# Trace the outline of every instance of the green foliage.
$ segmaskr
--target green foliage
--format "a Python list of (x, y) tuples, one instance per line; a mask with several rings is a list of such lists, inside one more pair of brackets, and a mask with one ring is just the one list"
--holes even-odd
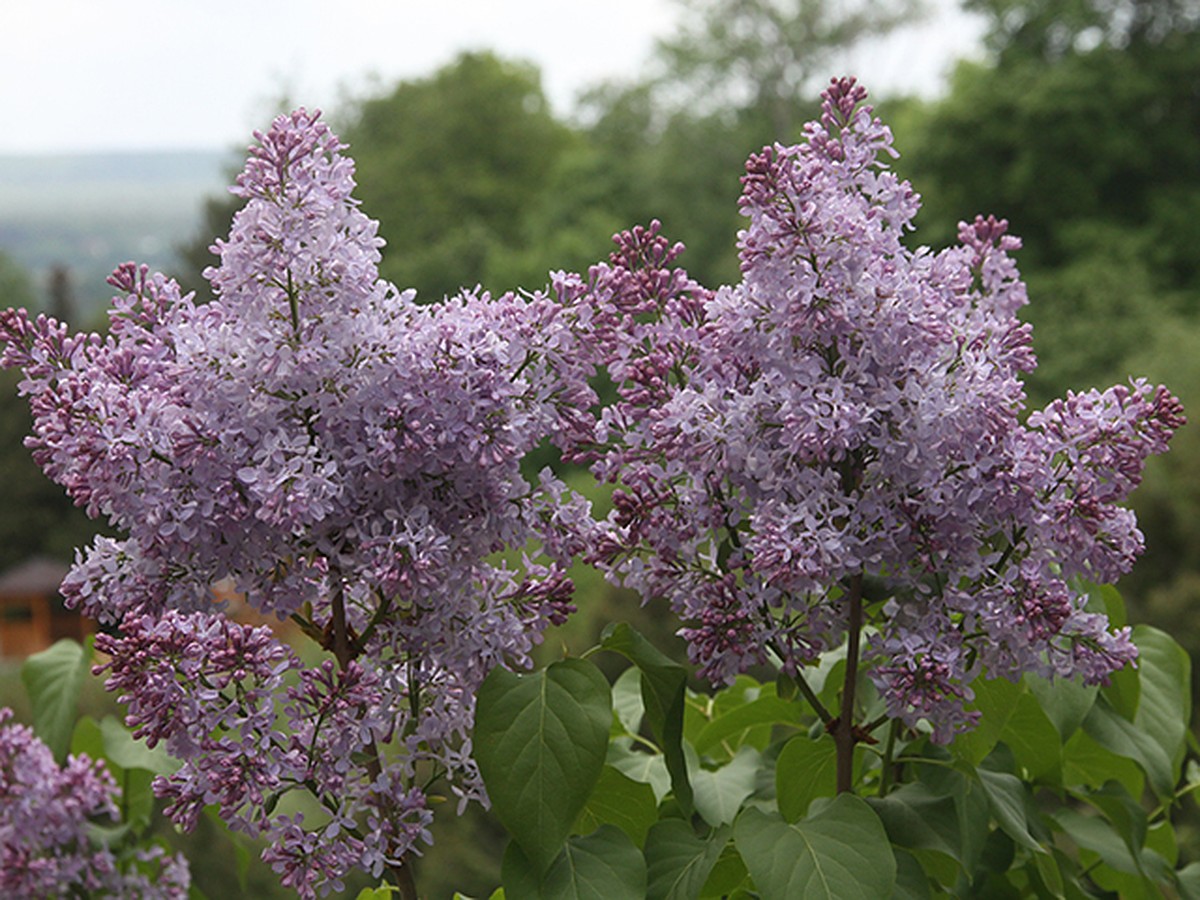
[(178, 769), (178, 762), (167, 755), (161, 746), (152, 750), (134, 739), (128, 729), (112, 716), (106, 716), (99, 722), (89, 716), (83, 716), (75, 722), (69, 751), (74, 754), (86, 753), (91, 759), (103, 759), (121, 791), (120, 807), (122, 822), (111, 834), (123, 834), (134, 832), (145, 832), (153, 823), (155, 802), (151, 784), (155, 775), (166, 775)]
[(67, 757), (77, 716), (80, 692), (92, 660), (91, 641), (84, 645), (68, 639), (62, 639), (44, 651), (29, 657), (21, 667), (21, 676), (32, 706), (34, 732), (51, 750), (56, 761), (61, 765)]
[(805, 897), (817, 900), (868, 900), (891, 895), (895, 882), (895, 863), (887, 836), (878, 817), (864, 801), (850, 794), (841, 794), (812, 815), (791, 825), (778, 816), (749, 807), (739, 815), (734, 830), (734, 842), (760, 892), (767, 898)]
[(647, 782), (634, 780), (611, 765), (605, 765), (593, 791), (573, 826), (574, 831), (581, 834), (587, 834), (606, 824), (616, 825), (623, 831), (640, 847), (644, 846), (647, 832), (657, 821), (657, 800), (655, 791)]
[[(1134, 237), (1133, 251), (1142, 247), (1158, 281), (1154, 285), (1189, 283), (1195, 276), (1194, 242), (1196, 223), (1188, 219), (1196, 207), (1200, 149), (1192, 138), (1200, 112), (1195, 105), (1197, 42), (1180, 42), (1143, 57), (1104, 47), (1066, 58), (1052, 66), (1027, 62), (1000, 67), (964, 63), (955, 71), (949, 96), (935, 105), (903, 151), (905, 173), (918, 185), (925, 202), (920, 221), (923, 239), (945, 244), (952, 238), (956, 220), (980, 212), (1004, 216), (1027, 244), (1020, 260), (1026, 273), (1060, 265), (1089, 249), (1099, 254)], [(1121, 237), (1093, 245), (1098, 229), (1121, 229)]]
[[(647, 725), (660, 743), (663, 761), (670, 775), (676, 803), (687, 813), (692, 807), (692, 792), (681, 742), (682, 734), (686, 676), (685, 670), (656, 649), (638, 633), (623, 623), (614, 623), (602, 636), (601, 648), (622, 654), (638, 668), (641, 678), (641, 691)], [(637, 731), (636, 726), (630, 729), (631, 735)]]
[(387, 885), (383, 885), (378, 887), (373, 887), (363, 888), (356, 896), (356, 900), (393, 900), (397, 892), (396, 888)]
[(627, 835), (616, 827), (607, 824), (584, 836), (576, 836), (569, 839), (542, 878), (537, 878), (537, 869), (522, 854), (516, 844), (510, 845), (504, 861), (503, 874), (506, 895), (534, 900), (643, 900), (646, 890), (646, 866), (643, 856)]
[(706, 838), (697, 835), (692, 827), (681, 819), (665, 818), (655, 824), (648, 835), (645, 850), (648, 872), (647, 897), (651, 900), (682, 900), (699, 896), (729, 842), (730, 828), (718, 829)]
[(522, 849), (522, 858), (541, 876), (550, 866), (601, 776), (612, 715), (609, 687), (595, 666), (580, 660), (564, 660), (532, 675), (518, 675), (500, 667), (493, 670), (478, 691), (478, 711), (473, 734), (473, 748), (496, 814)]
[(1066, 390), (1102, 389), (1115, 382), (1125, 381), (1128, 370), (1143, 375), (1146, 368), (1134, 368), (1130, 359), (1144, 349), (1169, 323), (1188, 328), (1187, 291), (1167, 283), (1158, 275), (1146, 246), (1152, 236), (1112, 223), (1095, 219), (1064, 224), (1059, 238), (1065, 257), (1048, 269), (1031, 271), (1028, 283), (1033, 300), (1024, 317), (1033, 325), (1039, 365), (1027, 382), (1032, 404), (1040, 407)]
[(1026, 58), (1052, 62), (1077, 51), (1098, 45), (1119, 48), (1153, 47), (1176, 35), (1192, 32), (1200, 25), (1200, 6), (1193, 0), (967, 0), (965, 8), (983, 15), (988, 25), (986, 41), (991, 50), (1003, 59)]
[[(1180, 431), (1170, 453), (1149, 468), (1132, 504), (1147, 539), (1146, 551), (1131, 575), (1122, 581), (1122, 588), (1136, 605), (1138, 617), (1167, 631), (1193, 656), (1200, 653), (1200, 619), (1194, 613), (1200, 601), (1200, 431), (1193, 424)], [(1193, 422), (1200, 407), (1200, 328), (1171, 317), (1163, 321), (1153, 337), (1129, 359), (1130, 369), (1175, 386)]]
[[(341, 130), (357, 161), (358, 194), (366, 209), (382, 222), (381, 234), (388, 242), (380, 275), (402, 287), (415, 287), (424, 299), (435, 300), (477, 283), (504, 290), (512, 284), (493, 285), (490, 266), (525, 249), (521, 221), (524, 209), (537, 203), (549, 186), (546, 177), (572, 143), (572, 133), (552, 116), (535, 67), (501, 60), (490, 53), (467, 53), (426, 79), (403, 82), (390, 94), (361, 101)], [(545, 268), (525, 283), (545, 282)]]
[(693, 749), (693, 753), (687, 754), (690, 760), (690, 780), (694, 795), (695, 810), (706, 823), (714, 828), (733, 824), (744, 802), (755, 793), (762, 761), (761, 754), (752, 747), (741, 747), (727, 763), (713, 768), (703, 767)]
[[(673, 665), (627, 626), (614, 626), (599, 646), (634, 662), (608, 689), (591, 663), (572, 660), (570, 671), (597, 716), (591, 724), (558, 730), (531, 722), (574, 722), (580, 700), (536, 677), (493, 673), (479, 698), (476, 735), (487, 743), (480, 766), (501, 820), (519, 819), (501, 873), (507, 897), (645, 897), (667, 900), (731, 897), (925, 898), (941, 896), (1084, 897), (1107, 891), (1126, 897), (1195, 896), (1196, 864), (1182, 856), (1174, 823), (1200, 784), (1200, 770), (1186, 730), (1191, 707), (1189, 658), (1169, 635), (1144, 625), (1133, 629), (1140, 662), (1104, 689), (1028, 676), (1017, 683), (982, 676), (972, 685), (984, 726), (942, 748), (923, 734), (893, 728), (887, 744), (858, 743), (851, 793), (835, 793), (836, 747), (812, 708), (774, 681), (763, 683), (747, 676), (710, 695), (687, 690)], [(594, 778), (588, 766), (577, 766), (579, 781), (589, 786), (569, 827), (536, 841), (524, 829), (534, 828), (532, 805), (512, 791), (512, 782), (557, 786), (572, 753), (593, 760), (601, 727), (599, 712), (611, 708), (607, 763)], [(826, 689), (835, 680), (842, 648), (802, 677), (826, 672)], [(666, 759), (671, 747), (685, 762), (687, 780), (670, 781)], [(1094, 597), (1120, 619), (1121, 602), (1111, 589), (1095, 589)], [(680, 728), (666, 728), (667, 714), (683, 700)], [(505, 745), (519, 754), (501, 766)]]
[(833, 740), (827, 733), (813, 739), (806, 735), (797, 735), (788, 740), (782, 749), (776, 762), (775, 780), (776, 798), (780, 814), (789, 823), (796, 822), (805, 816), (812, 802), (818, 798), (833, 795), (836, 785), (836, 751)]
[(781, 2), (777, 0), (680, 0), (686, 11), (679, 33), (661, 41), (657, 50), (667, 69), (666, 79), (674, 86), (688, 87), (689, 105), (708, 109), (739, 109), (769, 123), (774, 139), (790, 140), (803, 112), (801, 98), (837, 52), (914, 21), (921, 6), (916, 0), (863, 0), (837, 4)]

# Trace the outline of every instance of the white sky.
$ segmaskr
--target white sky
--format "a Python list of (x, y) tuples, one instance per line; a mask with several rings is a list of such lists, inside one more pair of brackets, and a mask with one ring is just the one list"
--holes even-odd
[[(647, 63), (655, 37), (669, 35), (680, 7), (668, 0), (0, 0), (0, 153), (73, 152), (121, 149), (224, 148), (248, 144), (252, 129), (266, 125), (283, 95), (296, 104), (335, 110), (339, 96), (364, 94), (375, 79), (384, 85), (431, 72), (464, 49), (493, 48), (503, 56), (528, 59), (540, 65), (545, 88), (559, 113), (567, 112), (577, 91), (600, 80), (637, 76)], [(902, 92), (936, 95), (952, 60), (975, 53), (977, 27), (954, 8), (954, 0), (927, 0), (935, 12), (927, 21), (845, 61), (848, 74), (856, 74), (875, 95)]]

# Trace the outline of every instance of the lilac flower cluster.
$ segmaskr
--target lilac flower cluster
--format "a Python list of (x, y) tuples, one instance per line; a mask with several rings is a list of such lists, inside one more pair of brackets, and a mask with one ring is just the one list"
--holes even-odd
[[(525, 454), (545, 439), (573, 446), (591, 429), (585, 411), (595, 402), (578, 333), (562, 305), (543, 295), (493, 297), (475, 290), (428, 307), (376, 277), (382, 241), (353, 198), (353, 164), (319, 116), (302, 111), (278, 118), (253, 149), (233, 191), (246, 200), (227, 239), (215, 243), (221, 265), (206, 272), (218, 299), (198, 306), (174, 282), (129, 263), (116, 271), (108, 335), (73, 335), (58, 321), (11, 310), (0, 314), (5, 366), (20, 366), (34, 418), (33, 456), (91, 515), (104, 517), (125, 537), (100, 539), (78, 559), (62, 590), (70, 603), (121, 632), (99, 643), (111, 657), (109, 687), (122, 692), (133, 726), (185, 762), (178, 774), (155, 784), (179, 822), (190, 825), (203, 805), (216, 802), (231, 825), (277, 840), (269, 856), (304, 895), (334, 886), (349, 866), (396, 866), (428, 839), (425, 789), (443, 775), (461, 800), (485, 798), (468, 749), (474, 689), (494, 664), (520, 665), (546, 625), (564, 617), (571, 590), (565, 572), (590, 510), (549, 473), (531, 485), (518, 468)], [(294, 621), (329, 653), (330, 660), (308, 669), (267, 631), (234, 625), (212, 604), (212, 584), (229, 578), (257, 611)], [(315, 795), (326, 818), (313, 823), (270, 811), (293, 788)], [(530, 554), (525, 571), (498, 561), (506, 547)]]
[(97, 649), (111, 659), (97, 670), (110, 672), (106, 685), (127, 708), (126, 724), (152, 748), (162, 741), (169, 753), (184, 764), (175, 774), (157, 779), (156, 793), (169, 799), (168, 815), (190, 830), (205, 805), (217, 802), (232, 826), (256, 835), (271, 824), (263, 803), (274, 792), (281, 791), (286, 778), (303, 778), (303, 763), (282, 755), (289, 743), (276, 726), (275, 693), (282, 693), (285, 675), (300, 665), (294, 654), (276, 640), (269, 628), (242, 626), (214, 613), (182, 614), (169, 610), (160, 615), (130, 615), (122, 624), (120, 637), (101, 633), (96, 639)]
[(1132, 512), (1118, 505), (1138, 482), (1147, 455), (1161, 452), (1183, 418), (1179, 402), (1165, 390), (1142, 382), (1069, 397), (1023, 419), (1022, 375), (1035, 368), (1030, 329), (1015, 316), (1027, 297), (1010, 254), (1020, 246), (1001, 220), (979, 218), (961, 226), (958, 246), (936, 253), (903, 244), (920, 198), (888, 168), (893, 139), (852, 79), (843, 79), (825, 91), (821, 120), (810, 124), (800, 145), (768, 147), (747, 162), (741, 209), (750, 222), (739, 238), (742, 283), (709, 292), (672, 264), (678, 251), (652, 227), (623, 234), (609, 264), (556, 281), (563, 297), (590, 306), (596, 358), (619, 384), (620, 400), (602, 413), (592, 444), (577, 449), (600, 476), (618, 484), (615, 506), (592, 557), (646, 598), (666, 598), (683, 619), (692, 658), (715, 683), (773, 657), (792, 674), (843, 640), (858, 608), (871, 628), (863, 658), (892, 715), (911, 725), (926, 719), (941, 742), (971, 723), (969, 679), (982, 670), (1014, 678), (1027, 671), (1098, 682), (1136, 657), (1127, 629), (1111, 631), (1105, 618), (1088, 610), (1078, 579), (1107, 582), (1128, 571), (1142, 547)]
[[(69, 603), (116, 629), (96, 641), (138, 736), (166, 746), (183, 767), (154, 784), (174, 820), (187, 827), (212, 803), (233, 828), (270, 839), (264, 857), (304, 898), (339, 887), (350, 868), (398, 874), (429, 839), (430, 791), (443, 781), (462, 803), (487, 800), (469, 747), (474, 691), (494, 664), (521, 665), (545, 628), (571, 612), (570, 561), (585, 555), (648, 598), (665, 598), (683, 618), (692, 658), (715, 683), (772, 660), (794, 675), (849, 635), (893, 715), (946, 741), (971, 722), (969, 680), (980, 671), (1014, 678), (1027, 671), (1100, 682), (1137, 655), (1127, 633), (1088, 609), (1079, 579), (1110, 581), (1127, 571), (1142, 548), (1133, 515), (1120, 505), (1184, 418), (1176, 398), (1143, 382), (1071, 396), (1025, 417), (1021, 376), (1034, 368), (1030, 329), (1016, 318), (1026, 294), (1010, 254), (1020, 245), (995, 218), (962, 224), (959, 245), (938, 254), (902, 243), (920, 200), (886, 165), (893, 143), (852, 80), (835, 81), (800, 146), (771, 146), (750, 158), (743, 182), (742, 282), (712, 292), (674, 264), (680, 252), (653, 225), (619, 235), (612, 258), (585, 275), (555, 273), (550, 294), (492, 296), (474, 290), (427, 307), (377, 277), (382, 240), (353, 198), (353, 164), (318, 116), (299, 110), (260, 135), (234, 191), (246, 202), (208, 275), (218, 299), (199, 307), (170, 280), (130, 264), (116, 270), (109, 333), (74, 335), (60, 322), (12, 310), (0, 313), (3, 365), (21, 368), (34, 419), (33, 456), (93, 516), (106, 518), (122, 538), (97, 538), (62, 585)], [(545, 440), (617, 486), (606, 522), (547, 470), (530, 484), (520, 461)], [(292, 621), (324, 651), (303, 659), (267, 628), (235, 623), (212, 598), (217, 582), (230, 581), (256, 611)], [(589, 379), (602, 366), (618, 387), (618, 401), (596, 414)], [(107, 789), (100, 779), (74, 791), (103, 812)], [(90, 862), (70, 870), (45, 877), (80, 878)]]
[(167, 857), (159, 847), (145, 848), (129, 862), (118, 857), (111, 848), (88, 840), (89, 824), (111, 824), (119, 819), (116, 804), (120, 792), (106, 767), (84, 755), (70, 756), (60, 769), (48, 747), (27, 727), (12, 723), (12, 710), (0, 707), (0, 894), (13, 899), (92, 894), (158, 900), (187, 897), (191, 874), (182, 856)]
[[(108, 688), (123, 692), (119, 698), (128, 708), (127, 722), (152, 746), (164, 741), (168, 752), (185, 762), (177, 772), (155, 783), (156, 794), (168, 800), (167, 815), (190, 830), (206, 805), (216, 804), (232, 828), (272, 840), (263, 857), (282, 874), (282, 882), (308, 895), (316, 884), (342, 891), (342, 875), (359, 867), (379, 878), (385, 866), (402, 866), (404, 854), (429, 838), (430, 813), (422, 789), (411, 786), (421, 749), (415, 745), (408, 757), (385, 769), (375, 754), (377, 746), (392, 741), (395, 724), (377, 674), (353, 659), (342, 668), (329, 658), (308, 669), (264, 627), (242, 626), (216, 614), (167, 612), (159, 617), (131, 616), (121, 625), (121, 637), (97, 636), (97, 647), (110, 655)], [(319, 828), (304, 829), (304, 813), (274, 814), (283, 796), (297, 788), (312, 792), (326, 815)]]

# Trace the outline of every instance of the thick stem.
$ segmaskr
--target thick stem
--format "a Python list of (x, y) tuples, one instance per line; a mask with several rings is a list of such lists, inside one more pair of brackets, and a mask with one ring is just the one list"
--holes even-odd
[(413, 876), (411, 865), (404, 863), (399, 866), (390, 868), (391, 877), (396, 881), (395, 886), (398, 890), (401, 900), (419, 900)]
[(346, 620), (344, 598), (342, 593), (339, 589), (335, 594), (332, 601), (332, 650), (341, 669), (345, 670), (353, 659)]
[(853, 786), (853, 757), (857, 737), (854, 725), (854, 715), (863, 612), (862, 605), (863, 576), (860, 572), (849, 580), (847, 596), (849, 607), (848, 638), (845, 674), (841, 702), (840, 714), (832, 729), (836, 750), (836, 789), (838, 793), (851, 791)]
[[(351, 644), (346, 620), (344, 598), (339, 589), (334, 595), (332, 602), (332, 649), (341, 669), (345, 670), (356, 654)], [(398, 866), (388, 866), (389, 878), (394, 881), (401, 900), (419, 900), (411, 866), (409, 862), (401, 862)], [(378, 777), (382, 771), (378, 748), (373, 741), (367, 749), (367, 770), (373, 779)]]

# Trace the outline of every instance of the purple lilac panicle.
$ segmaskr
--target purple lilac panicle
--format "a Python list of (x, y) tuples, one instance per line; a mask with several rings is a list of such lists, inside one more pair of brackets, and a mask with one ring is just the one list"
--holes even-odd
[(824, 92), (823, 112), (798, 146), (770, 146), (748, 160), (740, 204), (749, 224), (739, 236), (742, 281), (713, 293), (672, 265), (678, 251), (653, 226), (620, 236), (610, 262), (582, 275), (559, 275), (557, 289), (570, 300), (590, 307), (596, 360), (611, 372), (621, 399), (601, 414), (594, 443), (576, 448), (601, 477), (619, 483), (610, 517), (592, 552), (595, 560), (646, 598), (665, 598), (683, 618), (691, 657), (715, 683), (774, 657), (792, 673), (844, 639), (849, 593), (866, 580), (876, 598), (868, 609), (873, 630), (864, 659), (892, 714), (911, 725), (925, 719), (940, 742), (971, 725), (969, 681), (981, 670), (1014, 678), (1027, 671), (1100, 682), (1137, 655), (1126, 628), (1112, 631), (1076, 588), (1076, 578), (1107, 582), (1128, 571), (1142, 547), (1132, 512), (1118, 505), (1138, 482), (1147, 455), (1161, 453), (1184, 416), (1176, 398), (1142, 381), (1057, 401), (1024, 421), (1022, 375), (1035, 369), (1030, 330), (1015, 314), (1028, 300), (1011, 255), (1020, 245), (1002, 220), (981, 217), (960, 226), (959, 246), (936, 253), (902, 244), (920, 200), (886, 165), (895, 155), (890, 132), (863, 103), (865, 90), (844, 78)]
[(183, 856), (167, 857), (159, 847), (144, 849), (131, 866), (109, 848), (88, 840), (89, 823), (111, 824), (117, 820), (118, 788), (104, 765), (82, 754), (69, 756), (62, 767), (57, 765), (49, 748), (28, 727), (12, 723), (12, 710), (0, 707), (0, 893), (13, 900), (82, 895), (131, 897), (146, 900), (173, 900), (187, 897), (191, 876)]
[[(21, 366), (34, 418), (34, 457), (91, 515), (105, 517), (125, 538), (100, 538), (78, 558), (63, 587), (69, 603), (121, 631), (100, 644), (111, 657), (109, 687), (122, 693), (139, 734), (165, 742), (184, 767), (155, 786), (179, 822), (190, 825), (201, 806), (215, 802), (233, 826), (274, 840), (270, 858), (305, 896), (334, 887), (349, 866), (395, 865), (428, 840), (426, 803), (414, 773), (444, 775), (459, 798), (486, 800), (468, 751), (473, 691), (493, 664), (523, 664), (542, 630), (569, 609), (566, 571), (589, 509), (548, 472), (532, 485), (519, 472), (521, 457), (545, 439), (572, 446), (589, 433), (590, 369), (562, 305), (542, 294), (496, 297), (472, 290), (429, 307), (377, 278), (382, 241), (353, 198), (353, 164), (319, 116), (302, 110), (279, 118), (259, 138), (233, 191), (246, 201), (227, 238), (216, 243), (221, 265), (207, 271), (217, 299), (199, 307), (171, 281), (130, 264), (116, 270), (109, 335), (73, 335), (59, 322), (11, 310), (0, 314), (5, 366)], [(307, 669), (266, 631), (232, 624), (211, 602), (211, 584), (229, 578), (257, 611), (298, 622), (338, 660)], [(308, 822), (271, 814), (276, 800), (294, 788), (314, 792), (326, 819)], [(494, 562), (497, 550), (527, 548), (533, 564), (523, 573)], [(382, 761), (380, 743), (397, 748)]]

